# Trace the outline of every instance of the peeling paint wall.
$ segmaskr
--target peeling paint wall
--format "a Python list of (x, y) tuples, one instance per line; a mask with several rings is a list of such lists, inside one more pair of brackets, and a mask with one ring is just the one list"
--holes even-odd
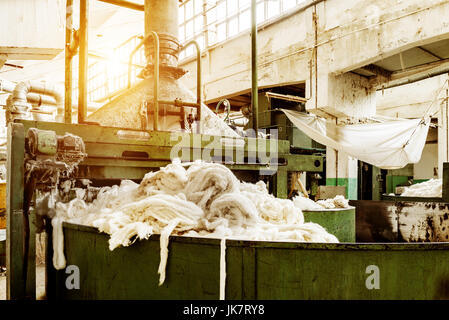
[[(339, 109), (341, 106), (331, 105), (340, 101), (326, 98), (334, 84), (328, 85), (329, 79), (413, 47), (449, 38), (449, 24), (446, 19), (449, 14), (449, 2), (442, 0), (409, 0), (405, 1), (371, 0), (341, 1), (337, 0), (326, 0), (299, 12), (282, 18), (276, 22), (263, 26), (258, 33), (259, 51), (259, 87), (267, 87), (306, 82), (306, 97), (311, 99), (309, 108), (319, 106)], [(206, 102), (212, 102), (227, 97), (249, 91), (251, 86), (250, 59), (250, 33), (245, 33), (211, 48), (203, 55), (204, 71), (204, 97)], [(195, 62), (191, 59), (180, 64), (191, 72), (183, 80), (189, 88), (194, 90), (196, 81)], [(372, 111), (370, 88), (361, 82), (361, 91), (368, 91), (367, 99), (362, 99), (362, 113), (369, 115)], [(314, 79), (318, 79), (318, 97), (323, 96), (318, 104), (314, 103), (313, 91), (317, 85)], [(343, 107), (342, 111), (357, 114), (361, 112), (351, 107)], [(315, 37), (314, 9), (317, 17), (317, 37)], [(315, 44), (317, 48), (316, 62), (314, 54)], [(355, 95), (360, 98), (362, 93)], [(311, 0), (304, 4), (311, 4)]]

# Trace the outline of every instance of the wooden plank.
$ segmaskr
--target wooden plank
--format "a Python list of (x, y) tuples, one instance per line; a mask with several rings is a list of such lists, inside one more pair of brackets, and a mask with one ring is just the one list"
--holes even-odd
[(6, 243), (7, 249), (7, 257), (6, 261), (7, 269), (7, 299), (22, 299), (26, 297), (25, 287), (26, 271), (23, 270), (24, 256), (23, 250), (24, 246), (23, 196), (24, 192), (24, 164), (25, 138), (24, 127), (22, 124), (10, 123), (8, 129), (7, 146), (8, 150), (7, 169), (7, 239)]

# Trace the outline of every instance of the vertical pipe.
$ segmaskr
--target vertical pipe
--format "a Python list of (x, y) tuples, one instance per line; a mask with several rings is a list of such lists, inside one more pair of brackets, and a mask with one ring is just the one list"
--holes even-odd
[(159, 38), (157, 33), (153, 31), (152, 30), (153, 38), (154, 42), (155, 52), (153, 60), (154, 64), (154, 76), (153, 74), (154, 91), (153, 96), (154, 94), (154, 117), (153, 122), (154, 120), (153, 129), (154, 131), (158, 131), (158, 127), (159, 107), (159, 77), (160, 49)]
[(201, 55), (201, 51), (199, 46), (197, 42), (193, 41), (197, 51), (197, 104), (200, 106), (197, 108), (197, 112), (198, 124), (197, 133), (201, 134), (201, 120), (202, 112), (201, 114), (202, 102), (202, 76)]
[(87, 74), (88, 66), (88, 0), (80, 0), (80, 17), (79, 40), (79, 81), (78, 86), (79, 90), (78, 107), (78, 123), (82, 123), (85, 121), (87, 114), (87, 90), (88, 78)]
[(258, 136), (257, 131), (258, 133), (258, 88), (257, 57), (257, 19), (256, 0), (251, 0), (251, 20), (252, 24), (251, 29), (251, 59), (252, 81), (252, 88), (251, 103), (253, 119), (253, 128), (255, 132), (256, 137)]
[(72, 39), (73, 17), (73, 0), (67, 0), (66, 5), (66, 34), (65, 57), (65, 98), (64, 115), (65, 123), (71, 124), (72, 119), (72, 53), (70, 50), (70, 46)]
[[(449, 90), (447, 87), (446, 92), (446, 103), (445, 101), (446, 121), (445, 125), (446, 133), (446, 161), (449, 162), (449, 123), (448, 124), (449, 118), (448, 114), (449, 110), (449, 101), (448, 103), (449, 95)], [(449, 86), (449, 82), (445, 85)]]

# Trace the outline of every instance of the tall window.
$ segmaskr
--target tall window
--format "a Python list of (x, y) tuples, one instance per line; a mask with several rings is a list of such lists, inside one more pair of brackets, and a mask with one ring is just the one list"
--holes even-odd
[[(250, 12), (251, 0), (186, 0), (179, 6), (179, 39), (181, 43), (185, 43), (191, 40), (196, 40), (202, 49), (223, 41), (249, 29), (251, 25), (251, 16)], [(306, 0), (257, 0), (257, 23), (261, 23), (270, 19), (274, 18), (291, 9)], [(191, 55), (194, 53), (193, 48), (188, 48), (186, 51), (181, 53), (180, 58), (182, 59)]]

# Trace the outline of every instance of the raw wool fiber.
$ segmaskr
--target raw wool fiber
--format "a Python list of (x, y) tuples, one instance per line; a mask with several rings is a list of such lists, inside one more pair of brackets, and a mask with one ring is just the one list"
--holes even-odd
[(185, 188), (185, 194), (188, 200), (194, 202), (204, 210), (209, 209), (211, 203), (221, 195), (238, 191), (240, 183), (233, 173), (225, 166), (213, 163), (207, 163), (196, 161), (187, 171), (188, 179)]
[(63, 269), (66, 263), (63, 250), (63, 234), (62, 225), (63, 221), (96, 227), (100, 231), (110, 235), (109, 247), (111, 251), (120, 246), (128, 246), (138, 240), (148, 239), (152, 234), (160, 234), (160, 263), (158, 271), (160, 275), (159, 285), (165, 281), (165, 268), (168, 256), (168, 244), (170, 235), (246, 240), (315, 242), (338, 242), (337, 238), (316, 223), (304, 223), (303, 213), (291, 200), (279, 199), (268, 193), (266, 186), (262, 181), (255, 184), (240, 182), (231, 171), (223, 165), (198, 161), (194, 163), (186, 170), (179, 161), (176, 161), (156, 172), (148, 173), (139, 185), (129, 180), (123, 180), (119, 186), (103, 187), (94, 201), (86, 203), (84, 199), (76, 198), (67, 203), (57, 202), (55, 206), (55, 215), (52, 220), (54, 251), (53, 262), (56, 269)]
[(311, 199), (307, 198), (303, 196), (300, 195), (295, 197), (294, 196), (293, 201), (294, 205), (304, 211), (315, 210), (322, 210), (323, 208), (322, 206)]
[(294, 205), (302, 210), (306, 211), (321, 210), (326, 209), (345, 208), (349, 208), (349, 200), (344, 198), (346, 197), (341, 195), (337, 195), (334, 199), (319, 200), (316, 202), (310, 199), (300, 196), (295, 197), (293, 200)]
[(405, 190), (400, 196), (415, 197), (442, 197), (442, 179), (430, 179), (430, 180), (420, 183), (412, 185)]

